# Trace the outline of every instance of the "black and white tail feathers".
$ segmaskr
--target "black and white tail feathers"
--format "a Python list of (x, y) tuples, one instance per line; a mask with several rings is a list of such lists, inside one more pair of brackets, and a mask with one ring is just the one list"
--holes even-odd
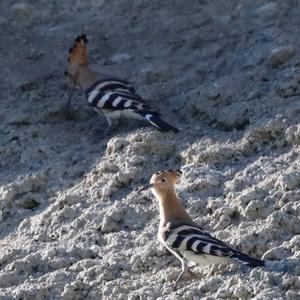
[(180, 132), (179, 131), (178, 129), (164, 121), (160, 118), (159, 114), (155, 112), (140, 111), (136, 112), (138, 113), (144, 117), (150, 123), (158, 129), (165, 132), (172, 131), (176, 133)]
[(241, 262), (242, 263), (250, 267), (256, 268), (254, 267), (260, 267), (265, 266), (265, 261), (258, 259), (253, 258), (247, 255), (237, 251), (234, 251), (233, 256), (232, 254), (231, 258)]
[(162, 120), (159, 113), (151, 108), (149, 104), (145, 103), (144, 99), (135, 93), (135, 90), (129, 82), (114, 78), (105, 78), (107, 79), (99, 80), (86, 90), (85, 93), (90, 106), (103, 112), (108, 119), (124, 116), (125, 117), (140, 119), (144, 119), (161, 131), (172, 131), (176, 133), (180, 131), (173, 126)]

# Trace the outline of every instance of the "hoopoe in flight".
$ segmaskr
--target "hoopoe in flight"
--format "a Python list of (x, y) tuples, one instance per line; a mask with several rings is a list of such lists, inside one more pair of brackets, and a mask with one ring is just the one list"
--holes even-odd
[[(135, 93), (134, 87), (127, 81), (116, 78), (109, 75), (100, 73), (93, 70), (88, 64), (87, 45), (88, 41), (86, 35), (82, 34), (76, 38), (74, 44), (69, 50), (68, 65), (68, 69), (65, 73), (69, 78), (75, 87), (83, 89), (90, 106), (98, 113), (103, 113), (109, 125), (106, 133), (111, 129), (113, 121), (114, 120), (121, 117), (127, 117), (141, 120), (145, 120), (161, 131), (172, 131), (177, 133), (179, 130), (161, 119), (159, 112), (153, 110), (149, 104), (146, 104), (144, 99)], [(70, 105), (72, 95), (71, 91), (67, 107)]]
[(252, 267), (258, 267), (266, 265), (263, 260), (253, 258), (232, 248), (232, 247), (213, 237), (193, 221), (180, 202), (174, 190), (174, 186), (180, 182), (181, 175), (181, 171), (167, 170), (169, 171), (161, 171), (156, 173), (151, 177), (150, 184), (139, 190), (142, 191), (151, 188), (152, 192), (159, 202), (160, 224), (159, 223), (158, 239), (169, 251), (181, 261), (182, 268), (181, 272), (175, 282), (175, 286), (185, 272), (189, 272), (191, 275), (196, 276), (188, 269), (188, 262), (193, 262), (202, 265), (207, 265), (219, 263), (224, 261), (235, 260)]

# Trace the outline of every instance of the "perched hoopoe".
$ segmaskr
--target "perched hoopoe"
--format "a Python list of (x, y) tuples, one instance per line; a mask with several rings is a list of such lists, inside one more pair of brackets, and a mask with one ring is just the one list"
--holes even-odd
[[(161, 131), (172, 131), (177, 133), (179, 130), (161, 119), (159, 113), (151, 108), (150, 104), (146, 104), (144, 99), (140, 96), (136, 94), (134, 89), (129, 82), (104, 74), (99, 73), (91, 69), (87, 60), (87, 45), (88, 41), (86, 35), (82, 34), (76, 38), (73, 47), (69, 48), (68, 69), (65, 73), (71, 80), (75, 87), (83, 89), (90, 106), (98, 113), (103, 113), (107, 120), (109, 125), (107, 132), (110, 130), (113, 120), (120, 117), (127, 117), (142, 120), (146, 120)], [(69, 106), (71, 100), (72, 94), (71, 94), (67, 105)]]
[(253, 258), (234, 249), (230, 246), (219, 240), (213, 237), (208, 233), (202, 230), (190, 217), (180, 202), (174, 190), (174, 185), (180, 183), (181, 171), (167, 170), (169, 171), (161, 171), (156, 173), (151, 177), (150, 184), (142, 188), (141, 191), (151, 188), (152, 192), (157, 199), (159, 203), (160, 222), (158, 234), (159, 241), (175, 256), (181, 261), (182, 266), (182, 270), (175, 282), (175, 286), (185, 272), (190, 272), (193, 276), (188, 267), (188, 262), (193, 262), (202, 265), (208, 265), (230, 260), (237, 260), (251, 267), (265, 266), (265, 262), (261, 260)]

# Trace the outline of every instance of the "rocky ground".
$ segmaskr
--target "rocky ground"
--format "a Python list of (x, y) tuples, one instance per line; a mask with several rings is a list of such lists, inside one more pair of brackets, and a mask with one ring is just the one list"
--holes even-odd
[[(34, 1), (20, 2), (8, 0), (0, 3), (0, 26), (1, 30), (0, 59), (1, 67), (0, 156), (0, 299), (260, 299), (299, 299), (300, 283), (300, 100), (300, 3), (296, 0), (267, 2), (259, 0), (243, 1), (120, 0)], [(147, 182), (153, 172), (167, 168), (182, 168), (183, 180), (177, 191), (189, 212), (206, 230), (248, 254), (274, 261), (268, 268), (251, 269), (237, 264), (222, 264), (215, 267), (197, 267), (196, 272), (201, 279), (184, 278), (175, 292), (170, 285), (180, 270), (180, 263), (158, 244), (156, 234), (159, 220), (157, 204), (151, 194), (138, 194), (137, 189)], [(135, 84), (139, 93), (150, 99), (168, 121), (182, 129), (178, 135), (161, 133), (143, 123), (123, 121), (120, 127), (108, 136), (102, 137), (106, 124), (104, 119), (90, 111), (82, 94), (78, 92), (74, 97), (71, 115), (67, 116), (64, 111), (69, 92), (63, 73), (66, 68), (67, 52), (77, 34), (86, 32), (90, 39), (90, 60), (98, 69), (129, 80)]]

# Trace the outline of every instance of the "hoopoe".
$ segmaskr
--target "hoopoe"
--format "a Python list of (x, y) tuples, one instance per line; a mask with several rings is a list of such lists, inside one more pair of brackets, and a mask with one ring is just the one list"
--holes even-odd
[(189, 272), (191, 275), (196, 276), (188, 269), (188, 262), (193, 262), (202, 265), (207, 265), (219, 263), (225, 261), (234, 260), (239, 261), (251, 267), (258, 267), (266, 265), (263, 260), (253, 258), (232, 248), (232, 247), (213, 237), (207, 232), (202, 230), (200, 226), (196, 224), (188, 214), (180, 202), (174, 190), (174, 186), (180, 182), (181, 175), (181, 171), (167, 170), (169, 171), (159, 171), (151, 176), (150, 184), (139, 190), (142, 191), (151, 188), (152, 192), (159, 202), (160, 221), (158, 233), (158, 239), (171, 253), (181, 261), (182, 270), (175, 282), (175, 286), (185, 272)]
[[(87, 45), (88, 41), (86, 35), (82, 34), (76, 38), (73, 47), (69, 48), (68, 69), (65, 73), (69, 78), (75, 87), (83, 89), (90, 106), (98, 113), (103, 113), (109, 125), (106, 133), (111, 129), (113, 121), (114, 120), (121, 117), (127, 117), (141, 120), (145, 120), (161, 131), (172, 131), (176, 133), (180, 131), (160, 118), (160, 113), (152, 109), (150, 105), (145, 103), (145, 101), (141, 96), (137, 95), (133, 86), (127, 81), (116, 78), (109, 75), (100, 73), (93, 70), (88, 64)], [(69, 106), (72, 98), (72, 92), (71, 92), (67, 106)]]

